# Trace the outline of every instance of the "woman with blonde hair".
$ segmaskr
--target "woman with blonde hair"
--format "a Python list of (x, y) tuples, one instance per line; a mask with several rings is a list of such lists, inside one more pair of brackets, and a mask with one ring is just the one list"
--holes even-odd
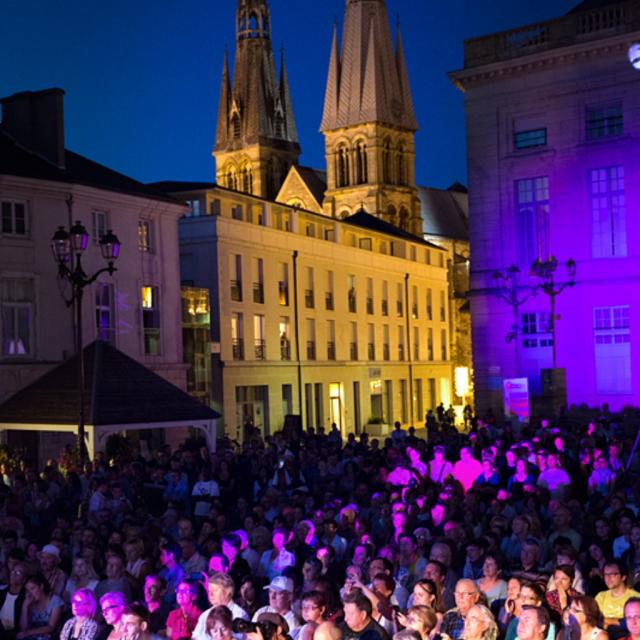
[(99, 577), (94, 568), (91, 562), (81, 556), (74, 558), (71, 574), (66, 584), (63, 596), (66, 603), (70, 603), (74, 592), (80, 589), (88, 589), (94, 591), (99, 581)]
[(423, 605), (414, 605), (407, 610), (406, 614), (398, 613), (397, 618), (399, 623), (407, 629), (413, 630), (419, 633), (421, 640), (428, 640), (435, 632), (438, 625), (438, 619), (435, 612), (431, 607)]
[(92, 590), (88, 588), (82, 588), (75, 591), (71, 598), (71, 608), (73, 616), (65, 623), (59, 636), (60, 640), (95, 640), (98, 630), (98, 625), (95, 619), (97, 604), (95, 596)]
[(498, 628), (494, 617), (490, 610), (484, 605), (476, 604), (470, 608), (465, 618), (464, 629), (462, 635), (463, 640), (496, 640), (498, 633)]

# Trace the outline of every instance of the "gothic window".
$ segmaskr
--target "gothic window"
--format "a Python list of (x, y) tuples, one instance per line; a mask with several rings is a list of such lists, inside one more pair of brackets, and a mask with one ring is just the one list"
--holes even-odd
[(406, 208), (404, 206), (400, 208), (399, 219), (399, 225), (398, 223), (399, 228), (405, 231), (409, 231), (409, 214)]
[(356, 184), (362, 184), (367, 182), (367, 157), (366, 144), (362, 141), (357, 143), (355, 151), (356, 171)]
[(250, 167), (248, 165), (244, 165), (241, 171), (242, 191), (246, 193), (251, 193), (252, 190), (251, 185), (252, 180), (251, 171)]
[(239, 139), (241, 134), (241, 126), (239, 114), (235, 113), (232, 117), (232, 124), (233, 136), (235, 139)]
[(403, 145), (399, 145), (398, 149), (397, 164), (397, 180), (398, 184), (403, 185), (407, 184), (406, 170), (404, 149)]
[(257, 37), (258, 25), (258, 19), (255, 13), (251, 13), (251, 14), (249, 18), (249, 23), (250, 37), (253, 38)]
[(391, 147), (389, 139), (385, 139), (383, 143), (382, 161), (383, 175), (383, 182), (388, 184), (392, 184), (391, 157)]
[(344, 145), (338, 148), (337, 155), (337, 187), (349, 186), (349, 154), (347, 149)]
[(396, 213), (397, 215), (396, 209), (394, 205), (389, 205), (387, 212), (389, 217), (389, 223), (395, 225), (396, 223)]

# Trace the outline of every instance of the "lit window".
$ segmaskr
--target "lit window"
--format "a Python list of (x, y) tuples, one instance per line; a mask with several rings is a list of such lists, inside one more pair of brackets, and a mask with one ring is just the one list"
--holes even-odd
[(109, 343), (115, 346), (115, 324), (114, 301), (114, 292), (113, 285), (109, 283), (98, 282), (96, 286), (95, 297), (96, 331), (98, 339)]
[(138, 220), (138, 246), (140, 251), (149, 253), (153, 251), (153, 223), (149, 220)]
[(98, 244), (108, 228), (108, 214), (104, 211), (93, 211), (92, 216), (92, 240), (94, 244)]
[(141, 286), (141, 303), (143, 318), (144, 353), (150, 355), (160, 355), (160, 319), (158, 293), (158, 288), (154, 286)]
[(592, 220), (592, 249), (594, 258), (621, 256), (627, 256), (626, 218), (624, 170), (622, 166), (597, 169), (590, 171), (589, 177)]
[(596, 387), (598, 392), (604, 393), (627, 394), (632, 392), (631, 357), (631, 347), (630, 310), (629, 306), (617, 306), (615, 307), (603, 307), (594, 309), (594, 328)]
[(35, 299), (33, 281), (26, 279), (19, 279), (4, 279), (0, 281), (0, 318), (2, 341), (2, 357), (11, 357), (28, 356), (33, 355), (33, 325), (34, 303)]

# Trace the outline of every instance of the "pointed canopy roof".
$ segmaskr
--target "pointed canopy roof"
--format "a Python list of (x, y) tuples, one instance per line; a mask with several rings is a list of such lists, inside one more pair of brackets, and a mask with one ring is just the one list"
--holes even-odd
[[(95, 341), (82, 349), (85, 365), (85, 407), (86, 423), (93, 426), (162, 423), (211, 420), (220, 417), (216, 412), (141, 364), (105, 342)], [(77, 421), (78, 411), (77, 388), (77, 355), (59, 365), (5, 401), (0, 407), (0, 423), (47, 424), (72, 424)]]
[(339, 51), (337, 28), (334, 28), (325, 96), (324, 112), (320, 129), (324, 131), (370, 122), (379, 122), (414, 131), (418, 129), (409, 85), (405, 59), (399, 31), (397, 38), (397, 50), (394, 49), (384, 0), (347, 0), (341, 55)]

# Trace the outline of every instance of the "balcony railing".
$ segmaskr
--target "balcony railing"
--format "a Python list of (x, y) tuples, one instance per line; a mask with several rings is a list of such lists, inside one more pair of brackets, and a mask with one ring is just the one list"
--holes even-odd
[(334, 310), (334, 300), (333, 293), (328, 291), (325, 295), (325, 306), (326, 310)]
[(307, 341), (307, 360), (316, 360), (316, 345), (315, 341)]
[(291, 359), (291, 344), (289, 339), (285, 339), (281, 338), (280, 344), (280, 348), (281, 360), (287, 361)]
[(232, 352), (234, 360), (244, 360), (244, 343), (243, 339), (234, 339), (232, 342)]
[(383, 316), (388, 316), (389, 313), (389, 309), (388, 300), (382, 300), (381, 307)]
[(253, 283), (253, 302), (261, 304), (264, 303), (264, 285), (261, 283)]
[(349, 291), (348, 296), (348, 308), (349, 312), (355, 313), (357, 311), (356, 294), (354, 290), (353, 289)]
[(256, 360), (266, 360), (265, 341), (261, 339), (255, 339), (254, 344), (254, 356)]
[(231, 300), (239, 302), (242, 301), (242, 286), (240, 281), (236, 280), (231, 280)]
[(335, 342), (331, 341), (327, 343), (327, 359), (333, 361), (337, 360), (336, 359), (336, 351)]
[(350, 358), (353, 362), (354, 361), (358, 360), (358, 346), (356, 342), (351, 342), (350, 345)]

